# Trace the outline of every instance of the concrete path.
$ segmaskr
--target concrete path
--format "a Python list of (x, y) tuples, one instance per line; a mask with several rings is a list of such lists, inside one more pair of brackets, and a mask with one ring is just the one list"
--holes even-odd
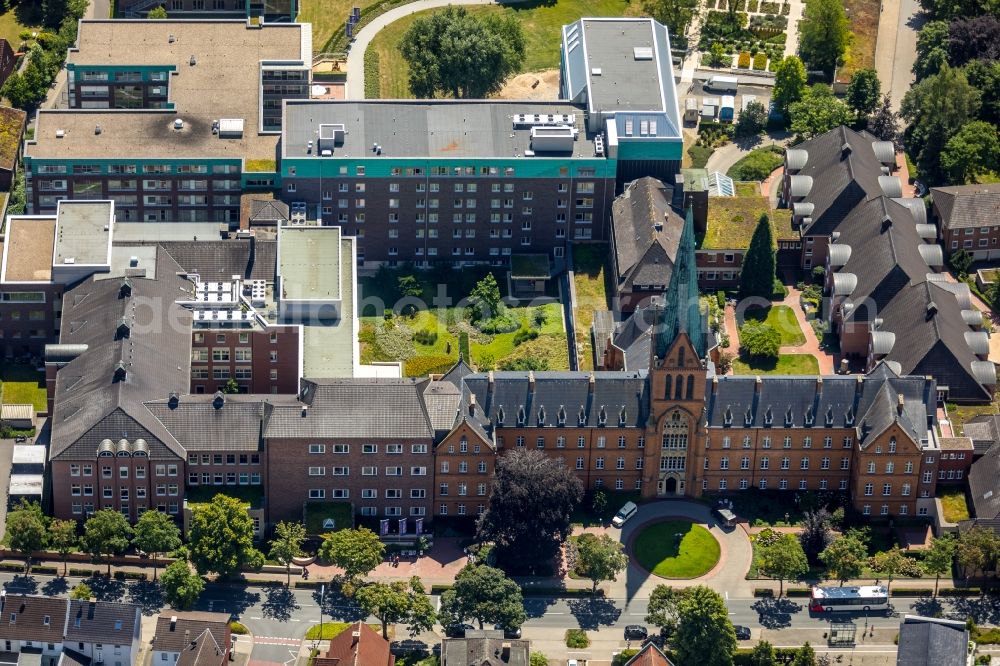
[(903, 97), (913, 83), (912, 67), (916, 58), (916, 41), (917, 33), (924, 22), (918, 0), (883, 0), (880, 13), (875, 58), (875, 67), (881, 83), (882, 92), (890, 95), (894, 110), (898, 110)]
[(798, 26), (799, 22), (802, 18), (804, 10), (804, 2), (801, 0), (787, 0), (790, 9), (788, 17), (788, 24), (786, 30), (787, 36), (783, 55), (786, 57), (794, 55), (798, 52), (798, 41), (799, 35)]
[(485, 5), (498, 4), (493, 0), (418, 0), (396, 8), (381, 15), (365, 26), (356, 34), (349, 48), (347, 63), (346, 100), (364, 100), (365, 94), (364, 54), (370, 43), (377, 33), (390, 24), (404, 17), (417, 12), (454, 5)]
[(727, 597), (748, 598), (752, 596), (752, 583), (745, 578), (752, 561), (752, 547), (746, 532), (742, 527), (727, 531), (720, 528), (707, 505), (683, 499), (671, 499), (640, 504), (638, 514), (621, 529), (609, 528), (608, 533), (627, 545), (646, 525), (673, 518), (679, 518), (691, 520), (709, 529), (712, 535), (719, 541), (721, 548), (720, 560), (711, 572), (698, 578), (687, 580), (665, 579), (650, 574), (631, 558), (625, 575), (606, 585), (606, 597), (630, 599), (647, 598), (657, 585), (666, 584), (676, 588), (703, 585), (710, 587)]
[(776, 140), (773, 135), (765, 135), (753, 141), (742, 139), (725, 144), (714, 151), (706, 162), (706, 169), (710, 172), (719, 171), (725, 174), (734, 164), (745, 156), (751, 151), (771, 145), (785, 145), (785, 139)]

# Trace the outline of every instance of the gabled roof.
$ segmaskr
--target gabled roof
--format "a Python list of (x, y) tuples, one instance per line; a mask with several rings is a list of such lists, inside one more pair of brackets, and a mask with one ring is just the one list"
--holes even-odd
[(647, 643), (644, 647), (627, 662), (624, 666), (675, 666), (660, 649), (653, 643)]
[(183, 241), (163, 241), (158, 244), (187, 272), (199, 274), (201, 281), (229, 281), (234, 275), (246, 280), (260, 279), (272, 282), (275, 278), (277, 255), (277, 242), (272, 240), (249, 239), (237, 238), (238, 239)]
[(267, 199), (254, 199), (250, 201), (249, 220), (255, 222), (275, 222), (284, 221), (289, 219), (289, 205), (279, 200)]
[(27, 640), (52, 643), (62, 642), (62, 635), (66, 623), (67, 603), (66, 599), (35, 595), (16, 595), (8, 593), (3, 602), (3, 608), (0, 614), (0, 640)]
[(393, 666), (395, 659), (391, 652), (389, 643), (364, 622), (357, 622), (344, 630), (331, 640), (328, 650), (325, 655), (316, 657), (315, 662), (316, 666)]
[(963, 622), (907, 615), (900, 626), (896, 666), (965, 666), (968, 661), (968, 632)]
[(201, 635), (204, 631), (209, 631), (218, 645), (225, 646), (228, 640), (229, 632), (228, 626), (230, 617), (228, 613), (202, 612), (171, 612), (158, 615), (152, 648), (157, 651), (178, 652), (189, 646), (190, 642)]
[[(235, 394), (231, 395), (195, 395), (187, 394), (172, 398), (144, 402), (147, 409), (173, 436), (185, 451), (209, 450), (252, 451), (262, 450), (262, 434), (274, 408), (268, 397)], [(291, 397), (281, 398), (273, 396), (278, 404), (292, 404)]]
[(301, 395), (302, 405), (276, 405), (265, 431), (266, 437), (274, 438), (317, 437), (332, 438), (343, 437), (406, 438), (433, 438), (434, 430), (423, 400), (423, 391), (428, 379), (364, 379), (303, 379)]
[(988, 452), (973, 463), (968, 473), (969, 493), (973, 502), (974, 514), (977, 519), (1000, 519), (1000, 485), (998, 481), (1000, 477), (1000, 443), (996, 443)]
[(658, 285), (665, 287), (669, 282), (683, 229), (684, 220), (670, 205), (672, 190), (655, 178), (644, 177), (630, 183), (622, 194), (613, 203), (612, 214), (615, 260), (618, 273), (619, 288), (624, 287)]
[(963, 425), (962, 434), (972, 439), (974, 447), (974, 455), (982, 455), (988, 452), (996, 443), (1000, 442), (1000, 415), (994, 414), (984, 414), (972, 418)]
[(209, 628), (205, 628), (198, 634), (193, 634), (189, 643), (181, 648), (179, 656), (176, 662), (176, 666), (222, 666), (227, 657), (227, 649), (224, 642), (220, 642)]
[(449, 666), (456, 664), (460, 666), (528, 666), (530, 641), (525, 640), (505, 640), (501, 630), (469, 630), (462, 639), (444, 639), (441, 648), (443, 663)]
[(126, 645), (131, 643), (133, 637), (138, 631), (140, 619), (139, 607), (132, 604), (104, 601), (71, 600), (65, 634), (66, 641), (75, 641), (89, 643), (106, 643), (114, 645)]
[(190, 299), (193, 289), (191, 283), (176, 274), (181, 268), (163, 251), (157, 253), (156, 278), (100, 279), (93, 276), (64, 293), (60, 343), (86, 345), (86, 350), (58, 371), (56, 378), (55, 399), (50, 451), (50, 458), (93, 458), (103, 439), (145, 439), (152, 458), (183, 456), (183, 451), (170, 433), (143, 405), (144, 401), (187, 390), (190, 382), (191, 312), (176, 303), (177, 299)]
[(642, 370), (648, 370), (651, 359), (651, 352), (652, 336), (655, 329), (653, 325), (663, 317), (663, 304), (658, 302), (645, 307), (638, 308), (626, 319), (615, 327), (612, 337), (612, 344), (623, 351), (625, 363), (624, 369), (629, 371)]
[(1000, 218), (1000, 185), (995, 184), (979, 184), (931, 188), (930, 192), (941, 219), (942, 228), (950, 229), (994, 226)]

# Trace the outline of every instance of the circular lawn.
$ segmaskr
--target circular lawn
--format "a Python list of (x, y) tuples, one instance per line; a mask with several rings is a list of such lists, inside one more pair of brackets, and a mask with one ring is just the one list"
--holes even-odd
[(632, 544), (633, 555), (641, 566), (653, 574), (664, 578), (687, 579), (699, 577), (711, 571), (719, 561), (721, 550), (720, 544), (706, 528), (687, 520), (668, 520), (651, 524), (641, 529)]

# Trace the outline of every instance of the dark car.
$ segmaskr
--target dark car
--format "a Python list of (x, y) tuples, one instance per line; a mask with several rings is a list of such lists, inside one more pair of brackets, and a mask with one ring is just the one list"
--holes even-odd
[(455, 624), (444, 627), (446, 638), (464, 638), (467, 630), (470, 630), (476, 628), (468, 624)]
[(495, 630), (502, 630), (504, 633), (504, 638), (510, 640), (514, 640), (521, 639), (522, 632), (520, 627), (509, 628), (511, 627), (505, 627), (501, 625), (495, 625)]
[(740, 625), (735, 625), (734, 628), (737, 639), (742, 640), (749, 640), (751, 637), (751, 631), (749, 627)]
[(626, 640), (646, 640), (648, 633), (646, 627), (639, 625), (627, 625), (624, 630), (624, 636)]

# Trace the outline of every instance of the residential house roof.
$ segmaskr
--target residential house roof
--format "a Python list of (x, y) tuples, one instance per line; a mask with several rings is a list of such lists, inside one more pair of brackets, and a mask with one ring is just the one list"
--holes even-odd
[(964, 622), (906, 615), (900, 626), (896, 666), (965, 666), (968, 661), (968, 632)]
[(8, 593), (4, 599), (0, 619), (0, 640), (27, 640), (51, 643), (62, 643), (62, 635), (66, 623), (67, 603), (65, 599), (36, 595), (16, 595)]
[(994, 444), (1000, 442), (1000, 414), (984, 414), (972, 418), (963, 425), (962, 434), (972, 440), (974, 448), (974, 455), (982, 455), (988, 452)]
[(133, 604), (105, 601), (81, 600), (70, 600), (68, 618), (65, 634), (66, 641), (73, 641), (119, 645), (130, 644), (139, 630), (140, 616), (139, 607)]
[(930, 192), (936, 209), (941, 219), (941, 228), (952, 229), (995, 226), (1000, 215), (1000, 184), (977, 184), (931, 188)]
[(181, 648), (180, 653), (176, 662), (176, 666), (222, 666), (226, 661), (228, 653), (228, 647), (224, 641), (220, 642), (215, 633), (210, 628), (205, 628), (198, 634), (193, 634), (191, 640)]
[(442, 646), (442, 666), (528, 666), (530, 642), (526, 640), (504, 640), (503, 632), (498, 630), (487, 630), (483, 631), (469, 630), (462, 639), (444, 639)]
[(356, 622), (332, 639), (326, 654), (315, 658), (315, 666), (393, 666), (395, 659), (391, 652), (389, 643), (385, 639), (366, 624), (362, 622)]
[(653, 643), (647, 643), (644, 647), (627, 662), (626, 661), (625, 666), (674, 666), (673, 662)]
[(154, 637), (151, 644), (154, 651), (178, 652), (189, 646), (190, 642), (201, 635), (206, 630), (212, 634), (216, 643), (224, 647), (228, 641), (230, 617), (228, 613), (205, 612), (173, 612), (160, 614), (157, 619)]
[(124, 439), (134, 444), (138, 439), (144, 440), (147, 455), (153, 458), (176, 457), (184, 455), (175, 438), (143, 405), (144, 401), (188, 390), (190, 382), (191, 312), (176, 303), (177, 299), (191, 299), (194, 285), (176, 274), (181, 269), (166, 252), (157, 252), (156, 278), (140, 277), (105, 279), (92, 276), (64, 293), (60, 342), (64, 345), (86, 345), (86, 350), (57, 372), (50, 450), (50, 458), (92, 459), (105, 441)]
[(977, 519), (1000, 519), (1000, 487), (997, 482), (1000, 477), (1000, 443), (996, 443), (988, 452), (973, 463), (968, 473), (969, 493), (973, 503), (974, 514)]
[(685, 221), (671, 206), (672, 190), (656, 178), (644, 177), (630, 183), (612, 205), (612, 216), (615, 266), (619, 289), (630, 290), (634, 287), (658, 286), (662, 291), (669, 282)]

